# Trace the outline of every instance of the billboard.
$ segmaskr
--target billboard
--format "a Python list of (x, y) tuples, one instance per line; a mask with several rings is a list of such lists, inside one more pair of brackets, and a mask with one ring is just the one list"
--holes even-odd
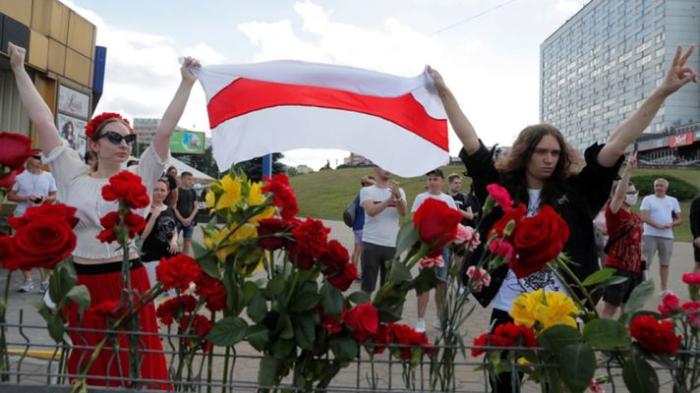
[(205, 148), (205, 133), (203, 132), (177, 130), (173, 132), (170, 141), (170, 149), (171, 153), (190, 154), (204, 154)]

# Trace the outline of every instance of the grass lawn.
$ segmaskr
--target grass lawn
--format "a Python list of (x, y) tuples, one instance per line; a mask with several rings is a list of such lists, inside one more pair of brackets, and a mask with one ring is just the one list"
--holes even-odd
[[(360, 178), (365, 175), (373, 174), (372, 168), (346, 168), (335, 170), (325, 170), (310, 174), (291, 177), (291, 182), (297, 196), (302, 216), (310, 216), (332, 220), (342, 220), (342, 213), (345, 208), (353, 199), (360, 188)], [(700, 170), (678, 169), (637, 169), (634, 174), (652, 174), (662, 176), (667, 173), (680, 178), (700, 187)], [(406, 191), (409, 210), (416, 195), (425, 190), (425, 176), (411, 178), (397, 178), (400, 185)], [(682, 201), (681, 205), (683, 220), (683, 224), (675, 230), (676, 239), (680, 241), (690, 241), (690, 233), (688, 221), (688, 215), (690, 201)], [(453, 172), (461, 173), (465, 168), (461, 165), (453, 165), (442, 168), (446, 176)], [(463, 187), (463, 192), (468, 191), (470, 179), (466, 178)], [(669, 193), (673, 196), (673, 184), (671, 184)]]

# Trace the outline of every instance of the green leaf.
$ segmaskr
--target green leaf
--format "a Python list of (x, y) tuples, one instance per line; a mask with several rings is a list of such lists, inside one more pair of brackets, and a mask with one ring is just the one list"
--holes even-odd
[(329, 339), (329, 345), (335, 356), (339, 360), (348, 362), (353, 360), (357, 357), (359, 350), (357, 342), (350, 337), (344, 336), (337, 336)]
[(66, 262), (61, 262), (50, 278), (49, 285), (49, 294), (52, 300), (57, 304), (61, 302), (69, 291), (74, 287), (77, 281), (77, 276), (73, 269), (66, 266)]
[(624, 325), (618, 321), (606, 319), (595, 319), (585, 324), (583, 332), (583, 336), (585, 340), (597, 349), (603, 349), (610, 350), (622, 347), (625, 347), (629, 345), (629, 341), (626, 334), (626, 330)]
[(66, 299), (67, 298), (76, 303), (83, 309), (85, 309), (89, 307), (91, 303), (91, 297), (89, 291), (85, 285), (78, 285), (71, 288), (66, 295)]
[(297, 344), (300, 348), (307, 350), (313, 350), (314, 344), (316, 338), (315, 331), (316, 324), (312, 315), (305, 313), (307, 314), (298, 315), (293, 318), (294, 330), (294, 337)]
[(281, 315), (277, 323), (277, 327), (276, 331), (279, 332), (279, 336), (284, 339), (292, 339), (294, 336), (294, 328), (291, 320), (288, 315)]
[(263, 357), (260, 362), (258, 374), (258, 383), (261, 388), (270, 387), (270, 388), (274, 387), (278, 368), (280, 364), (279, 360), (272, 356), (268, 354)]
[(203, 257), (208, 251), (202, 244), (196, 241), (191, 241), (192, 249), (194, 256), (195, 259), (199, 261), (199, 259)]
[(633, 351), (625, 360), (622, 372), (623, 379), (627, 388), (630, 392), (641, 393), (655, 393), (659, 392), (659, 381), (655, 370), (646, 360), (635, 351)]
[(617, 270), (613, 268), (605, 268), (595, 272), (587, 277), (582, 283), (583, 286), (591, 286), (602, 282), (611, 277), (615, 274)]
[(207, 340), (215, 345), (224, 346), (231, 346), (241, 341), (245, 337), (247, 329), (247, 323), (242, 319), (238, 317), (226, 317), (216, 322), (207, 336)]
[(326, 281), (322, 286), (320, 291), (321, 301), (321, 305), (325, 313), (332, 316), (340, 316), (342, 312), (343, 308), (343, 297), (341, 292), (336, 288), (332, 285)]
[(295, 347), (295, 342), (292, 340), (285, 340), (279, 339), (274, 341), (271, 347), (271, 351), (275, 358), (280, 359), (280, 360), (284, 359), (291, 354)]
[(357, 305), (367, 303), (371, 300), (369, 295), (368, 295), (364, 292), (360, 291), (356, 291), (351, 294), (348, 298), (351, 302)]
[(58, 343), (62, 342), (65, 331), (65, 328), (62, 319), (59, 317), (54, 317), (47, 320), (47, 327), (50, 335), (53, 340)]
[(319, 294), (312, 292), (300, 292), (293, 298), (291, 303), (289, 306), (289, 310), (296, 313), (306, 311), (315, 308), (319, 302), (320, 298)]
[(410, 249), (415, 244), (419, 241), (419, 237), (417, 232), (416, 232), (412, 222), (407, 222), (401, 226), (400, 230), (397, 237), (397, 244), (395, 256), (398, 259), (403, 252)]
[(248, 305), (257, 294), (258, 292), (258, 288), (256, 284), (252, 282), (248, 281), (243, 285), (243, 304)]
[(576, 344), (580, 342), (581, 336), (579, 332), (575, 328), (565, 325), (554, 325), (543, 331), (539, 334), (538, 339), (540, 346), (549, 350), (555, 353), (562, 348), (568, 345)]
[(216, 279), (220, 279), (220, 275), (219, 264), (218, 260), (214, 254), (203, 257), (197, 260), (197, 262), (204, 272), (208, 275)]
[(637, 311), (643, 308), (649, 298), (653, 295), (654, 289), (654, 285), (653, 280), (646, 280), (634, 288), (624, 308), (624, 313), (628, 316), (632, 315)]
[(596, 366), (596, 362), (595, 355), (591, 346), (589, 343), (579, 343), (565, 346), (558, 351), (559, 367), (562, 379), (571, 392), (576, 393), (585, 391), (594, 375)]
[(395, 283), (399, 283), (412, 280), (411, 274), (407, 267), (401, 261), (395, 260), (392, 263), (392, 267), (389, 276), (389, 280)]
[(247, 307), (247, 314), (254, 322), (259, 323), (266, 317), (267, 313), (267, 302), (264, 297), (260, 294), (256, 294), (251, 300)]
[(285, 279), (281, 275), (277, 275), (271, 279), (268, 283), (266, 289), (266, 295), (269, 300), (271, 300), (277, 296), (283, 293), (285, 288)]
[(263, 351), (268, 344), (270, 339), (270, 332), (265, 326), (261, 325), (250, 326), (247, 330), (246, 337), (248, 341), (252, 347), (259, 351)]

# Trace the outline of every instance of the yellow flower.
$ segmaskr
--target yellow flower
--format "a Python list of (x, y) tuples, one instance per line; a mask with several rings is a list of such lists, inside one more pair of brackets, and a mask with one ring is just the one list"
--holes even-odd
[[(258, 206), (263, 205), (266, 201), (266, 197), (262, 191), (263, 184), (258, 182), (254, 182), (256, 183), (251, 183), (248, 192), (247, 203), (248, 207)], [(253, 223), (257, 223), (262, 220), (271, 217), (275, 214), (275, 209), (273, 206), (269, 206), (261, 212), (251, 218), (250, 221)]]
[(513, 306), (510, 315), (514, 320), (516, 324), (533, 327), (539, 330), (543, 330), (555, 325), (562, 324), (576, 328), (575, 317), (580, 311), (572, 299), (563, 293), (559, 292), (545, 291), (541, 289), (533, 292), (520, 294), (513, 302)]
[(235, 252), (238, 248), (238, 243), (244, 240), (257, 237), (257, 230), (254, 225), (246, 223), (239, 228), (231, 235), (231, 230), (238, 225), (233, 224), (229, 227), (225, 227), (220, 230), (212, 233), (204, 238), (205, 247), (211, 250), (217, 248), (215, 254), (221, 262), (225, 261), (228, 256)]
[(216, 205), (216, 210), (219, 210), (227, 208), (232, 208), (240, 201), (241, 197), (241, 187), (242, 183), (240, 178), (236, 177), (227, 176), (222, 179), (220, 184), (223, 192), (218, 201)]
[(210, 190), (206, 193), (205, 198), (205, 207), (210, 209), (214, 207), (216, 202), (216, 196), (213, 190)]
[(530, 362), (524, 357), (519, 357), (517, 360), (517, 364), (521, 366), (529, 366), (530, 364)]

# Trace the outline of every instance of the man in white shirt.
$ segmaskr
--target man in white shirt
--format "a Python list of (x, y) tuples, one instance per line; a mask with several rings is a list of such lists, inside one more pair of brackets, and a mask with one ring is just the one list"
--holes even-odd
[(668, 292), (667, 287), (670, 261), (673, 249), (673, 227), (682, 224), (681, 211), (677, 198), (667, 195), (669, 183), (666, 179), (659, 178), (654, 181), (654, 188), (655, 194), (644, 197), (640, 207), (642, 220), (644, 224), (643, 239), (643, 256), (650, 267), (654, 254), (658, 252), (660, 267), (659, 271), (661, 286), (660, 296)]
[(396, 249), (396, 242), (399, 229), (399, 218), (406, 214), (406, 198), (404, 190), (399, 187), (397, 183), (390, 179), (391, 173), (375, 165), (374, 170), (376, 177), (376, 183), (371, 186), (362, 188), (360, 192), (360, 203), (365, 213), (365, 222), (362, 234), (362, 240), (363, 248), (361, 257), (362, 275), (361, 289), (369, 295), (374, 291), (378, 274), (380, 275), (380, 287), (384, 283), (388, 264), (393, 259)]
[[(15, 178), (15, 182), (7, 197), (9, 200), (17, 203), (13, 215), (18, 217), (23, 215), (28, 207), (36, 206), (46, 202), (51, 203), (55, 202), (57, 189), (55, 181), (51, 173), (47, 172), (42, 169), (41, 154), (40, 150), (34, 150), (33, 155), (28, 158), (26, 162), (26, 171), (24, 171)], [(19, 290), (21, 292), (31, 292), (33, 289), (33, 284), (31, 270), (23, 271), (25, 280)], [(48, 275), (44, 275), (42, 271), (42, 281), (41, 286), (43, 292), (48, 288)]]
[[(427, 173), (427, 191), (417, 195), (411, 209), (411, 213), (414, 214), (426, 199), (435, 199), (443, 201), (452, 209), (458, 210), (454, 199), (449, 195), (442, 192), (444, 181), (444, 175), (441, 169), (436, 169)], [(449, 246), (446, 246), (443, 253), (444, 265), (436, 268), (436, 274), (439, 281), (435, 293), (435, 300), (438, 312), (438, 318), (434, 321), (434, 326), (439, 329), (441, 328), (441, 318), (440, 314), (443, 306), (447, 286), (446, 286), (449, 268), (452, 260)], [(417, 310), (418, 318), (415, 329), (420, 332), (425, 332), (425, 314), (429, 300), (429, 290), (419, 295), (417, 299)]]

